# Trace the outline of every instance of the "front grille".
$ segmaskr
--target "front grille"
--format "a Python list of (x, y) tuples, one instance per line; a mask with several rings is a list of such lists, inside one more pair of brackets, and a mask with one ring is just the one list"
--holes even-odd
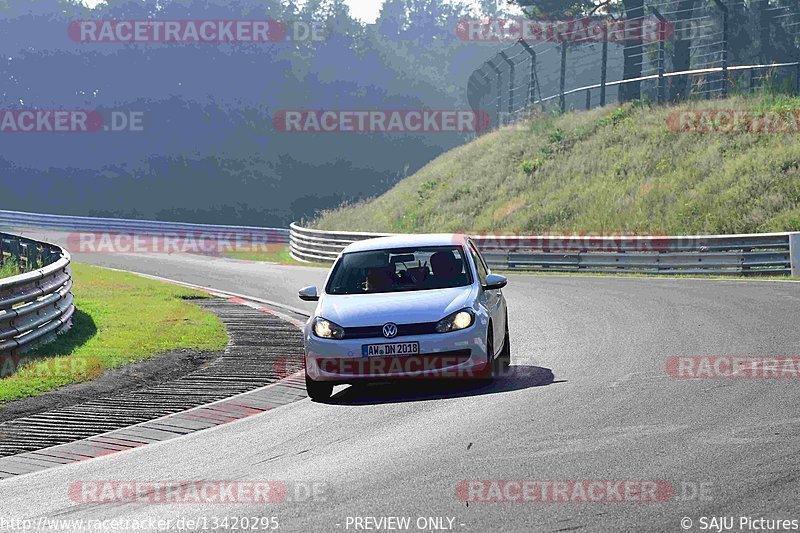
[[(344, 328), (344, 339), (382, 338), (384, 338), (382, 331), (384, 325), (356, 327)], [(431, 322), (427, 323), (403, 324), (398, 324), (398, 333), (395, 338), (436, 333), (435, 329), (437, 322)]]

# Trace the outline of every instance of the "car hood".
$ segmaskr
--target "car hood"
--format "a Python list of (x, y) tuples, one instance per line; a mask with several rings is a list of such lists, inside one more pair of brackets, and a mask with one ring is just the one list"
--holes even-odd
[(321, 316), (343, 327), (357, 327), (383, 325), (388, 322), (400, 324), (435, 322), (458, 310), (470, 305), (471, 300), (472, 286), (408, 292), (348, 295), (323, 295), (317, 310), (317, 316)]

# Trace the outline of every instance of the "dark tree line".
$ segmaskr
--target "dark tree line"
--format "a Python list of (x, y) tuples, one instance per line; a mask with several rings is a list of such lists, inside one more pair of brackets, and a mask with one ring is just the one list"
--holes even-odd
[[(467, 6), (443, 0), (386, 0), (377, 23), (366, 26), (350, 16), (343, 0), (308, 0), (301, 5), (283, 0), (110, 0), (93, 10), (69, 0), (6, 0), (0, 3), (0, 109), (91, 109), (142, 112), (145, 131), (86, 134), (3, 134), (0, 146), (0, 208), (80, 214), (122, 215), (251, 224), (282, 224), (348, 200), (378, 194), (443, 151), (464, 141), (463, 136), (452, 134), (408, 135), (323, 135), (285, 134), (275, 131), (270, 118), (285, 109), (466, 109), (465, 81), (488, 49), (458, 40), (453, 29), (460, 18), (474, 15)], [(74, 42), (67, 34), (69, 23), (81, 19), (242, 19), (314, 22), (323, 29), (324, 40), (259, 44), (119, 44)]]

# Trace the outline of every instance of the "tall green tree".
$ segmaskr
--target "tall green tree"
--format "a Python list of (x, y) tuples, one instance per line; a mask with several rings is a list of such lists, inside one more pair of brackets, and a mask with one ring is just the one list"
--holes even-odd
[(591, 0), (517, 0), (517, 4), (522, 7), (530, 17), (550, 18), (563, 17), (582, 17), (594, 13), (602, 3)]

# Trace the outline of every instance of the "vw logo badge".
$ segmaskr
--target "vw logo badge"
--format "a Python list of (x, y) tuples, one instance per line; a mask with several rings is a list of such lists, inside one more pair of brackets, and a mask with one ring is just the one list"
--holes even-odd
[(398, 333), (398, 329), (396, 324), (392, 323), (388, 323), (384, 325), (382, 331), (385, 338), (391, 338), (395, 337)]

